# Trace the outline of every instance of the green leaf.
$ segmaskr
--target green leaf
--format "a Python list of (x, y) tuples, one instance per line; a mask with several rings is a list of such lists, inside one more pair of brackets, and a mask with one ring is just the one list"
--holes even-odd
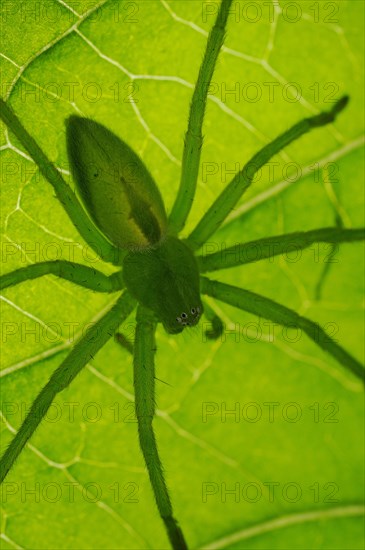
[[(227, 325), (225, 340), (204, 341), (204, 319), (196, 329), (171, 338), (160, 328), (157, 335), (157, 415), (155, 428), (176, 515), (192, 548), (307, 549), (362, 549), (363, 447), (363, 403), (360, 383), (305, 337), (300, 337), (209, 299), (209, 303)], [(362, 38), (363, 2), (285, 2), (273, 3), (234, 2), (225, 44), (213, 80), (204, 128), (205, 137), (197, 195), (184, 237), (238, 169), (262, 146), (301, 118), (331, 106), (330, 100), (349, 93), (351, 101), (334, 125), (309, 133), (272, 162), (250, 188), (224, 228), (206, 245), (206, 251), (272, 235), (335, 225), (340, 216), (346, 228), (363, 226), (363, 79)], [(1, 61), (4, 97), (56, 165), (68, 171), (64, 119), (73, 114), (90, 117), (109, 128), (139, 154), (156, 181), (169, 212), (178, 188), (181, 155), (190, 99), (214, 15), (215, 3), (179, 1), (72, 3), (51, 1), (4, 4), (5, 29)], [(168, 542), (155, 505), (139, 448), (134, 413), (131, 356), (114, 342), (109, 342), (57, 401), (2, 487), (1, 548), (54, 548), (111, 549), (168, 548)], [(75, 338), (115, 300), (48, 276), (5, 290), (2, 297), (2, 449), (7, 445), (37, 393), (68, 352)], [(357, 244), (342, 244), (330, 264), (325, 263), (331, 250), (325, 245), (313, 246), (296, 258), (294, 253), (216, 273), (213, 278), (266, 295), (321, 323), (353, 355), (363, 362), (363, 248)], [(2, 125), (2, 256), (4, 273), (37, 261), (61, 258), (80, 262), (111, 273), (115, 268), (100, 261), (82, 241), (43, 178), (12, 135)], [(330, 266), (323, 282), (321, 300), (315, 300), (316, 287), (326, 264)], [(133, 338), (134, 318), (121, 328), (126, 337)], [(72, 178), (65, 172), (67, 180), (74, 189)]]

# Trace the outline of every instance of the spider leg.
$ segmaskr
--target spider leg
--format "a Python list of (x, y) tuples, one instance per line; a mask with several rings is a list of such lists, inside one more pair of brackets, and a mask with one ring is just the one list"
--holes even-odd
[(4, 100), (0, 98), (0, 117), (15, 135), (37, 165), (43, 175), (54, 188), (56, 195), (70, 219), (80, 234), (92, 249), (105, 261), (112, 263), (116, 265), (120, 265), (123, 255), (123, 251), (116, 247), (105, 238), (92, 222), (74, 193), (64, 180), (61, 174), (52, 163), (28, 132), (17, 117)]
[(365, 228), (353, 229), (331, 228), (323, 228), (304, 232), (297, 232), (260, 239), (244, 243), (237, 244), (233, 246), (225, 248), (211, 254), (197, 256), (198, 265), (201, 273), (224, 269), (254, 262), (292, 251), (302, 250), (317, 242), (338, 243), (360, 241), (365, 239)]
[[(321, 299), (322, 291), (325, 281), (330, 271), (331, 266), (333, 265), (332, 261), (336, 261), (334, 258), (338, 250), (338, 243), (332, 242), (331, 246), (331, 250), (328, 256), (328, 260), (324, 264), (322, 271), (316, 285), (314, 293), (314, 298), (317, 302)], [(344, 225), (343, 221), (341, 217), (338, 213), (335, 213), (335, 224), (338, 229), (343, 229)]]
[(84, 265), (64, 260), (56, 260), (42, 262), (17, 269), (9, 273), (0, 276), (0, 290), (13, 286), (28, 280), (51, 274), (74, 283), (78, 285), (95, 291), (108, 293), (122, 290), (124, 286), (121, 275), (121, 270), (108, 276), (101, 272)]
[(138, 422), (139, 439), (159, 512), (164, 523), (169, 539), (174, 550), (188, 550), (182, 531), (173, 515), (172, 505), (164, 477), (153, 428), (153, 420), (155, 413), (155, 373), (154, 356), (156, 348), (155, 339), (156, 322), (154, 317), (148, 309), (139, 306), (137, 310), (137, 322), (134, 349), (134, 381), (136, 414)]
[(127, 351), (132, 355), (133, 355), (134, 351), (134, 347), (132, 343), (127, 338), (123, 333), (117, 332), (116, 332), (114, 336), (114, 340), (119, 344)]
[(195, 194), (200, 161), (200, 154), (203, 141), (202, 128), (209, 88), (219, 53), (223, 44), (226, 24), (232, 0), (222, 0), (215, 23), (209, 34), (205, 54), (200, 68), (191, 103), (187, 131), (186, 131), (183, 154), (181, 176), (179, 190), (169, 217), (169, 233), (176, 235), (183, 229), (192, 206)]
[(0, 461), (0, 483), (3, 481), (24, 447), (35, 431), (44, 417), (57, 394), (69, 386), (77, 375), (112, 336), (114, 332), (122, 321), (126, 319), (135, 307), (135, 301), (125, 291), (118, 299), (114, 305), (99, 321), (92, 325), (82, 338), (77, 342), (69, 354), (52, 375), (50, 379), (35, 399), (27, 416)]
[(299, 328), (321, 348), (330, 354), (343, 366), (364, 382), (365, 378), (365, 369), (358, 361), (338, 344), (316, 323), (288, 308), (270, 299), (244, 289), (215, 281), (212, 281), (205, 277), (201, 277), (202, 292), (233, 306), (253, 314), (270, 320), (283, 326)]
[(246, 165), (234, 177), (228, 185), (217, 198), (188, 237), (187, 241), (193, 250), (199, 249), (220, 226), (246, 190), (250, 186), (254, 176), (258, 170), (262, 168), (271, 158), (282, 150), (288, 145), (306, 133), (315, 128), (323, 126), (333, 122), (339, 113), (344, 109), (348, 102), (349, 96), (344, 96), (338, 101), (334, 105), (330, 111), (321, 113), (312, 117), (304, 119), (279, 136), (256, 153)]

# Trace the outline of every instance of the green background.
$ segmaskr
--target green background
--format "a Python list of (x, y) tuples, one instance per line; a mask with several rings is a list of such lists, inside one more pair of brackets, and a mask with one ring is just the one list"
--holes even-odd
[[(157, 378), (157, 398), (158, 414), (154, 425), (175, 510), (191, 548), (298, 548), (362, 549), (363, 403), (360, 383), (304, 337), (291, 344), (295, 336), (212, 300), (208, 301), (233, 333), (213, 343), (204, 341), (202, 325), (175, 338), (158, 329)], [(332, 226), (339, 215), (347, 228), (363, 226), (363, 58), (363, 2), (282, 2), (234, 2), (223, 53), (219, 57), (205, 119), (202, 164), (196, 198), (184, 235), (189, 232), (232, 175), (223, 171), (243, 165), (259, 148), (301, 118), (332, 106), (330, 100), (348, 92), (352, 101), (333, 126), (310, 133), (274, 159), (273, 174), (265, 169), (234, 212), (235, 218), (210, 240), (210, 249), (286, 232)], [(169, 211), (178, 187), (183, 140), (190, 99), (217, 4), (192, 1), (101, 2), (99, 9), (89, 2), (66, 3), (51, 0), (40, 2), (4, 2), (1, 68), (4, 97), (73, 187), (67, 164), (64, 121), (71, 113), (95, 118), (130, 144), (154, 174)], [(115, 343), (110, 341), (61, 396), (6, 480), (2, 495), (1, 548), (168, 548), (167, 539), (157, 512), (139, 449), (134, 418), (131, 358)], [(2, 298), (2, 418), (1, 445), (5, 447), (37, 393), (70, 349), (69, 328), (74, 326), (76, 336), (114, 302), (115, 297), (93, 293), (49, 276), (4, 291)], [(362, 362), (363, 266), (362, 244), (342, 244), (325, 278), (320, 301), (314, 293), (330, 249), (323, 244), (303, 252), (296, 262), (293, 254), (213, 274), (216, 278), (266, 295), (329, 327), (342, 345)], [(2, 126), (1, 226), (3, 272), (55, 257), (79, 261), (111, 273), (113, 268), (96, 259), (85, 246), (44, 179), (13, 136)], [(304, 175), (294, 182), (290, 161), (300, 165)], [(133, 332), (133, 318), (121, 328), (129, 338)], [(207, 406), (214, 412), (204, 420), (203, 413)], [(268, 403), (275, 403), (274, 416), (270, 417)], [(238, 415), (224, 415), (224, 410), (238, 410)], [(275, 492), (270, 497), (269, 484), (275, 484)], [(213, 493), (204, 498), (207, 486)]]

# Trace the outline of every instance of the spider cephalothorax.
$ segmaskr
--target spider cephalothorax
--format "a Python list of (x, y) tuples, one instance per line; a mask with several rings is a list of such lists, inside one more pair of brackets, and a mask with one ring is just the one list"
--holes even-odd
[(141, 303), (153, 311), (162, 323), (166, 331), (172, 334), (181, 332), (187, 326), (192, 326), (197, 324), (203, 309), (200, 294), (200, 283), (198, 267), (195, 257), (189, 247), (180, 240), (174, 237), (165, 237), (159, 245), (146, 251), (129, 252), (123, 261), (123, 275), (126, 286), (132, 295)]

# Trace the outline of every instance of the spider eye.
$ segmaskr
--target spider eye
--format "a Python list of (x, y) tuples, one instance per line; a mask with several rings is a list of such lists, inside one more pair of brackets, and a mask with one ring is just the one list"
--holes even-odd
[(195, 308), (191, 308), (191, 313), (193, 316), (196, 312), (196, 309)]
[(188, 318), (187, 317), (187, 314), (184, 312), (181, 313), (181, 318), (184, 319)]
[(181, 317), (176, 317), (176, 321), (180, 323), (181, 323)]

